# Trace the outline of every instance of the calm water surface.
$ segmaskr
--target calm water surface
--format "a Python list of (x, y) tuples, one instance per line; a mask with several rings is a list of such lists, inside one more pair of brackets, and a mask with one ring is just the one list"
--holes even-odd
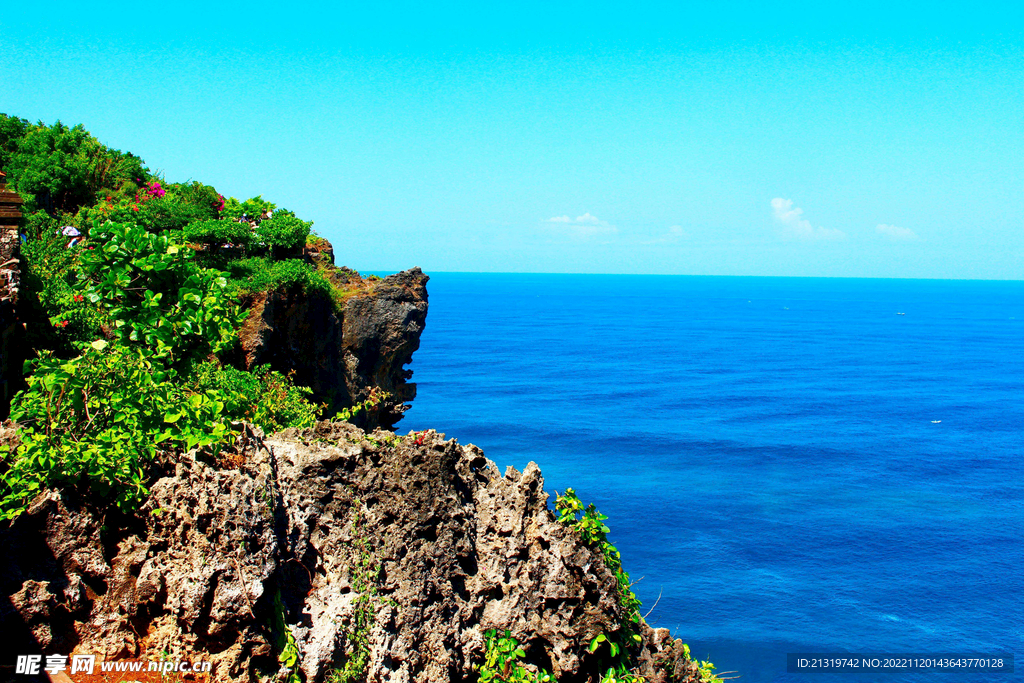
[[(1001, 282), (640, 276), (441, 274), (431, 276), (429, 321), (412, 367), (419, 392), (399, 430), (432, 428), (481, 447), (501, 467), (538, 462), (550, 493), (570, 486), (610, 517), (609, 526), (646, 609), (659, 600), (648, 622), (668, 628), (723, 670), (739, 670), (742, 683), (777, 681), (1024, 681), (1024, 282)], [(999, 676), (951, 674), (787, 675), (786, 652), (1015, 652), (1019, 673)]]

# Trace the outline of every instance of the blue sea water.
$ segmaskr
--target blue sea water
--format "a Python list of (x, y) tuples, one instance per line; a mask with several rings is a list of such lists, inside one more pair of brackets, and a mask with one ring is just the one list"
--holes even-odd
[[(571, 487), (606, 514), (623, 559), (653, 625), (668, 628), (721, 670), (738, 671), (741, 682), (1024, 680), (1024, 399), (1024, 282), (439, 273), (432, 276), (427, 326), (412, 365), (419, 392), (400, 430), (432, 428), (482, 448), (501, 467), (539, 463), (549, 492)], [(788, 652), (1017, 653), (1017, 674), (874, 673), (837, 675), (785, 673)]]

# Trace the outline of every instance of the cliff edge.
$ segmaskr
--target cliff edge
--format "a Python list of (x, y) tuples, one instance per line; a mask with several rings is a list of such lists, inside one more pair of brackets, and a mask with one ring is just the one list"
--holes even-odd
[[(180, 657), (212, 661), (211, 681), (296, 680), (293, 664), (310, 683), (328, 680), (405, 681), (476, 681), (488, 628), (507, 629), (520, 641), (527, 665), (551, 671), (560, 682), (600, 679), (603, 653), (587, 647), (598, 634), (615, 634), (623, 617), (615, 595), (616, 580), (599, 555), (549, 511), (540, 470), (532, 463), (521, 473), (510, 467), (503, 476), (479, 449), (427, 431), (402, 437), (380, 430), (369, 434), (347, 423), (321, 422), (314, 428), (265, 436), (245, 424), (234, 446), (214, 458), (197, 453), (163, 453), (147, 504), (134, 515), (103, 514), (70, 492), (47, 491), (38, 496), (25, 514), (0, 529), (0, 549), (6, 566), (0, 574), (0, 622), (6, 635), (4, 662), (24, 652), (97, 654), (99, 659)], [(697, 681), (698, 675), (681, 642), (642, 624), (638, 671), (650, 681)]]
[(248, 369), (265, 364), (282, 373), (294, 372), (294, 383), (313, 389), (312, 401), (326, 404), (330, 414), (365, 401), (375, 392), (384, 391), (390, 396), (374, 407), (355, 416), (352, 421), (362, 427), (393, 427), (416, 394), (416, 385), (408, 382), (413, 372), (405, 368), (418, 348), (426, 320), (428, 301), (426, 285), (429, 279), (418, 267), (379, 279), (365, 279), (349, 269), (336, 269), (331, 274), (332, 283), (346, 293), (340, 304), (325, 294), (293, 285), (246, 296), (240, 303), (250, 312), (239, 332), (241, 343), (241, 365)]

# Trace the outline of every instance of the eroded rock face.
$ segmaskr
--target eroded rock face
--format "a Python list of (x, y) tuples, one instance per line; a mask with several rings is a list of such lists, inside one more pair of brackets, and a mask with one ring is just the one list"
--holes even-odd
[[(236, 448), (214, 460), (193, 455), (166, 455), (146, 506), (132, 517), (106, 518), (69, 494), (43, 493), (14, 524), (0, 530), (0, 621), (10, 652), (93, 653), (109, 659), (168, 655), (212, 660), (214, 681), (288, 678), (276, 658), (284, 641), (281, 623), (292, 633), (306, 681), (319, 681), (365, 652), (365, 681), (475, 681), (474, 665), (482, 661), (486, 628), (509, 629), (523, 643), (529, 663), (552, 671), (563, 681), (593, 680), (601, 663), (586, 647), (598, 633), (614, 633), (620, 620), (613, 577), (599, 557), (550, 514), (540, 472), (532, 462), (522, 474), (511, 468), (502, 476), (481, 451), (432, 432), (399, 437), (383, 430), (368, 434), (348, 424), (325, 422), (310, 430), (291, 430), (266, 438), (247, 426)], [(694, 668), (666, 631), (645, 630), (640, 670), (653, 680), (694, 680)]]
[(315, 402), (326, 402), (330, 413), (363, 402), (376, 390), (387, 392), (392, 397), (372, 410), (358, 414), (353, 420), (362, 427), (393, 427), (407, 408), (404, 404), (415, 397), (416, 385), (408, 382), (413, 372), (405, 368), (418, 348), (427, 313), (427, 277), (418, 267), (375, 281), (361, 278), (353, 270), (337, 269), (338, 287), (351, 289), (338, 311), (330, 297), (293, 286), (252, 296), (243, 303), (250, 313), (240, 332), (243, 365), (248, 369), (265, 363), (284, 374), (293, 371), (296, 383), (313, 389)]

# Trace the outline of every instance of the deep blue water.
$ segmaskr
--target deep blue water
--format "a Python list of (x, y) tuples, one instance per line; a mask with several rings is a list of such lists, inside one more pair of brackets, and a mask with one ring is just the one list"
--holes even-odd
[[(1024, 282), (641, 276), (449, 274), (432, 275), (427, 327), (412, 366), (419, 393), (399, 430), (432, 428), (481, 447), (501, 467), (539, 463), (549, 492), (571, 486), (608, 516), (612, 534), (646, 609), (660, 599), (647, 621), (683, 637), (695, 654), (742, 675), (741, 682), (1024, 680), (1024, 309)], [(1013, 652), (1018, 656), (1018, 674), (786, 674), (786, 652)]]

